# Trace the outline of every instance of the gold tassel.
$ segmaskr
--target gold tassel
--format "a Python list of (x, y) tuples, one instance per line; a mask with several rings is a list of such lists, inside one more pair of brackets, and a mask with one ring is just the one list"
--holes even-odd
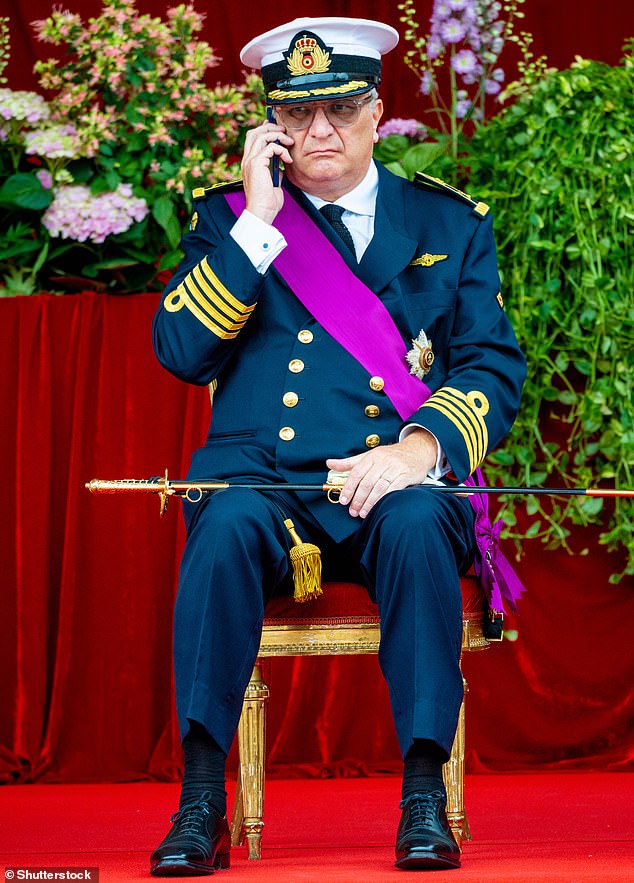
[(303, 602), (315, 599), (322, 594), (321, 581), (321, 559), (320, 550), (316, 545), (302, 542), (295, 529), (291, 519), (285, 519), (284, 523), (288, 530), (294, 544), (290, 550), (290, 557), (293, 568), (294, 592), (294, 601)]

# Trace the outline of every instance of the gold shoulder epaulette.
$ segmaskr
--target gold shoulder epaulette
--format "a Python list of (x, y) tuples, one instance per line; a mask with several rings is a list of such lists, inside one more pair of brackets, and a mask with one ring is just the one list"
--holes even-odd
[(198, 199), (206, 196), (211, 193), (224, 192), (242, 189), (242, 180), (234, 180), (236, 181), (218, 182), (208, 187), (201, 187), (195, 188), (192, 192), (192, 199)]
[(480, 218), (484, 218), (489, 211), (489, 207), (486, 203), (475, 200), (468, 194), (439, 179), (420, 171), (415, 173), (414, 183), (422, 188), (438, 192), (443, 192), (450, 196), (460, 200), (472, 207), (473, 213)]

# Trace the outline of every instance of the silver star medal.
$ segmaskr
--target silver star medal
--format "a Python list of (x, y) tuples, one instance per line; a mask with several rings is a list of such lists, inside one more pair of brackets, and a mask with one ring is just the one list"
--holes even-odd
[(410, 366), (410, 374), (414, 375), (421, 380), (428, 374), (434, 361), (435, 356), (432, 350), (432, 341), (428, 339), (423, 329), (421, 329), (416, 339), (412, 340), (413, 346), (408, 352), (406, 356), (407, 361)]

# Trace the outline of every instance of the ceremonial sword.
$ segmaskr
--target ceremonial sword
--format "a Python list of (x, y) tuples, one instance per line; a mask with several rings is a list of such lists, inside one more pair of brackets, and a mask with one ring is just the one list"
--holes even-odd
[[(93, 479), (84, 485), (92, 493), (114, 494), (119, 493), (154, 493), (160, 496), (160, 516), (165, 514), (169, 496), (183, 497), (191, 503), (199, 503), (205, 494), (227, 489), (237, 488), (268, 492), (326, 492), (329, 502), (336, 503), (349, 473), (330, 471), (325, 484), (314, 484), (230, 482), (211, 478), (192, 481), (169, 479), (167, 469), (164, 475), (145, 479)], [(448, 493), (463, 496), (471, 496), (475, 494), (496, 494), (570, 496), (574, 495), (605, 498), (634, 497), (634, 489), (566, 488), (515, 486), (444, 485), (433, 482), (419, 485), (436, 493)]]

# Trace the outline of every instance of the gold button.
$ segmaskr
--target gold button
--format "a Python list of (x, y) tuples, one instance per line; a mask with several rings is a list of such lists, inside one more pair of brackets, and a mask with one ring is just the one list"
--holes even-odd
[(382, 377), (378, 376), (374, 376), (370, 379), (369, 384), (370, 388), (375, 391), (381, 391), (384, 387), (384, 381)]
[(365, 407), (364, 412), (367, 417), (374, 418), (380, 414), (380, 410), (378, 406), (374, 405), (369, 405)]
[(373, 448), (379, 445), (380, 441), (380, 437), (376, 434), (372, 434), (367, 437), (365, 441), (366, 447)]
[(294, 392), (286, 392), (283, 397), (283, 402), (285, 406), (291, 408), (297, 405), (298, 401), (298, 394)]
[(297, 336), (299, 341), (304, 344), (308, 344), (312, 342), (314, 338), (313, 334), (310, 330), (304, 329), (299, 332)]
[(295, 436), (295, 432), (293, 428), (289, 427), (282, 427), (279, 432), (279, 436), (282, 440), (287, 441), (292, 440)]
[(297, 374), (303, 371), (305, 366), (303, 361), (299, 359), (293, 359), (289, 364), (289, 370), (293, 373)]

